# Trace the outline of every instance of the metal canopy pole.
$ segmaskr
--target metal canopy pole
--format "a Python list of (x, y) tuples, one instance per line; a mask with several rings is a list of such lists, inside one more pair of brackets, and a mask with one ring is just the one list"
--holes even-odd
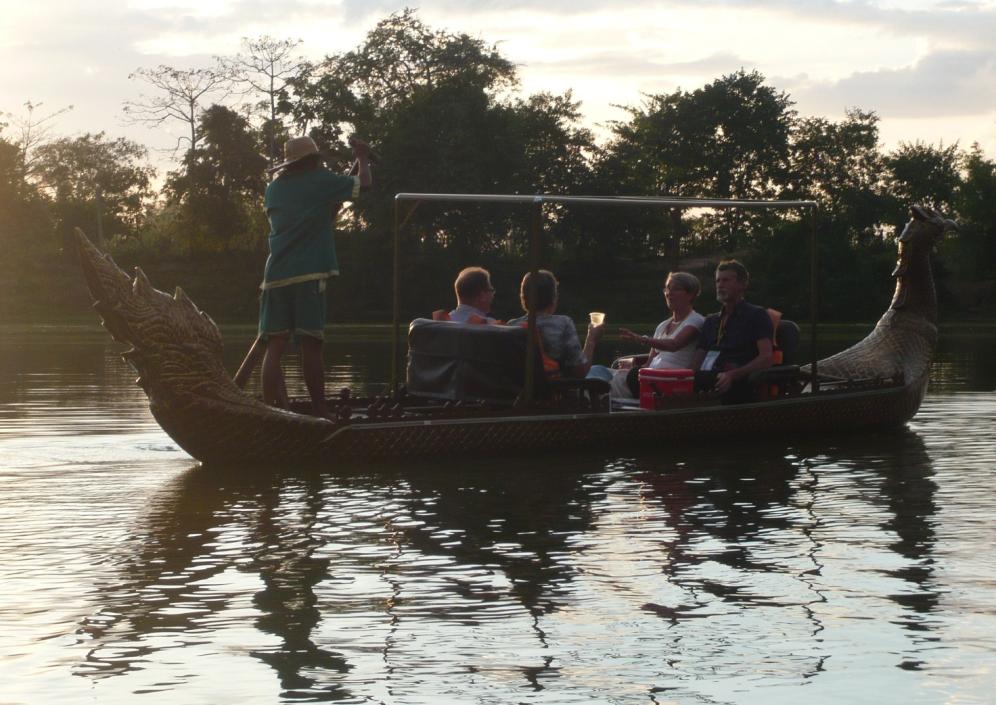
[(816, 202), (809, 200), (791, 200), (779, 201), (723, 199), (708, 199), (657, 197), (636, 197), (630, 196), (606, 197), (548, 195), (466, 194), (415, 193), (402, 192), (395, 195), (395, 200), (436, 202), (515, 203), (529, 204), (540, 198), (545, 203), (584, 205), (652, 206), (656, 205), (680, 208), (719, 208), (774, 209), (778, 210), (789, 209), (816, 208)]
[(536, 351), (539, 341), (539, 333), (537, 327), (536, 294), (539, 263), (541, 252), (543, 198), (538, 196), (533, 199), (532, 215), (529, 242), (529, 268), (530, 276), (526, 292), (528, 311), (526, 346), (525, 384), (522, 400), (526, 406), (531, 405), (534, 396)]
[(391, 390), (396, 394), (399, 388), (399, 361), (400, 339), (399, 329), (400, 319), (400, 221), (399, 217), (400, 201), (395, 199), (394, 216), (393, 267), (393, 302), (392, 351)]
[(811, 311), (810, 315), (811, 321), (811, 355), (812, 389), (813, 393), (819, 392), (819, 382), (817, 366), (818, 354), (818, 335), (817, 331), (819, 321), (818, 274), (817, 264), (818, 260), (817, 237), (817, 210), (814, 206), (809, 212), (810, 226), (810, 263)]
[(393, 307), (391, 388), (393, 393), (397, 394), (400, 384), (401, 361), (400, 356), (400, 292), (401, 288), (400, 269), (400, 230), (411, 218), (422, 201), (416, 200), (402, 221), (399, 219), (401, 199), (396, 197), (394, 207), (393, 277)]

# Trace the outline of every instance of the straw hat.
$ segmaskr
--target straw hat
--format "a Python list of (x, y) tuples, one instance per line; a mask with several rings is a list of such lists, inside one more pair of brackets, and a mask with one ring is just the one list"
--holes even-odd
[(318, 147), (312, 138), (308, 136), (302, 136), (289, 139), (284, 143), (284, 161), (268, 169), (270, 173), (286, 167), (307, 157), (313, 155), (320, 154)]

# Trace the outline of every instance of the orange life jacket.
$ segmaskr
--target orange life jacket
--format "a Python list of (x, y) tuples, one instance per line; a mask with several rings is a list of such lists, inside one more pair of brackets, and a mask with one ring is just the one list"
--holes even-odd
[(774, 309), (768, 308), (767, 312), (771, 320), (773, 328), (772, 345), (773, 345), (772, 362), (773, 365), (782, 365), (784, 358), (783, 352), (778, 345), (778, 341), (776, 336), (779, 323), (782, 317), (782, 313)]

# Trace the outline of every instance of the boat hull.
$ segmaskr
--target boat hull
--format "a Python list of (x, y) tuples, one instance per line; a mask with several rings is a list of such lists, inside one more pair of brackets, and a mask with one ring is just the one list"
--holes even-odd
[[(588, 449), (670, 448), (683, 443), (722, 443), (797, 437), (801, 435), (855, 432), (900, 428), (917, 412), (926, 388), (925, 379), (918, 384), (800, 396), (750, 404), (676, 408), (671, 410), (564, 414), (553, 413), (405, 421), (359, 422), (321, 434), (285, 436), (276, 444), (272, 432), (262, 435), (245, 428), (231, 434), (219, 433), (211, 443), (197, 443), (204, 436), (190, 409), (175, 418), (156, 416), (163, 428), (191, 455), (211, 464), (312, 464), (330, 466), (336, 463), (466, 455), (486, 455), (549, 452), (570, 452)], [(219, 437), (229, 438), (228, 442), (216, 442)]]

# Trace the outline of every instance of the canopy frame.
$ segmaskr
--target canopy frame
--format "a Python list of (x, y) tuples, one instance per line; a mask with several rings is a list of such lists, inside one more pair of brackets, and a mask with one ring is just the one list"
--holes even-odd
[[(810, 342), (813, 359), (811, 363), (811, 388), (814, 393), (818, 391), (819, 379), (817, 367), (818, 289), (817, 267), (818, 263), (817, 242), (817, 202), (812, 200), (757, 200), (624, 196), (605, 197), (546, 194), (527, 195), (507, 194), (460, 194), (399, 192), (394, 198), (392, 375), (391, 388), (398, 392), (401, 368), (400, 340), (401, 262), (401, 231), (421, 204), (430, 202), (453, 203), (480, 203), (532, 205), (529, 250), (529, 271), (534, 274), (538, 271), (542, 240), (542, 209), (545, 204), (591, 206), (655, 207), (686, 209), (704, 208), (724, 210), (736, 209), (757, 210), (793, 210), (808, 212), (810, 224)], [(532, 402), (536, 345), (527, 345), (526, 382), (522, 400), (527, 404)], [(529, 329), (534, 337), (538, 335), (535, 324), (536, 312), (532, 304), (534, 292), (530, 286), (527, 296), (530, 302)], [(412, 204), (402, 218), (402, 206), (405, 202)]]

